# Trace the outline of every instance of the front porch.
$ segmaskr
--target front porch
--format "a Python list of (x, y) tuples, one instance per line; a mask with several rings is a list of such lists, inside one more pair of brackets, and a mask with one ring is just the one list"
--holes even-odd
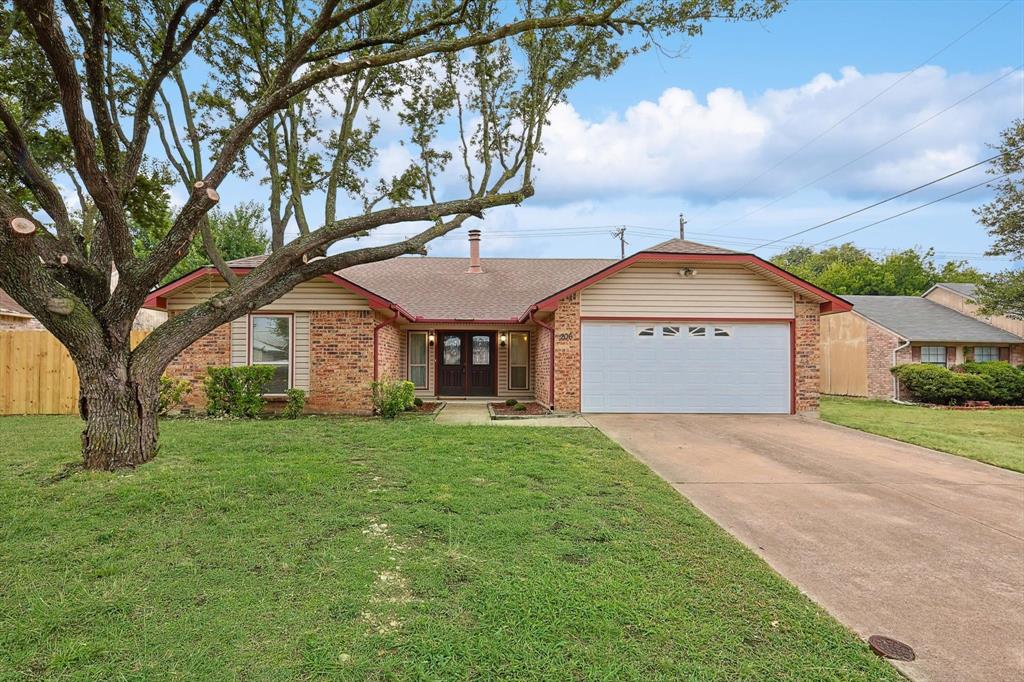
[(524, 401), (536, 400), (546, 405), (550, 402), (547, 366), (538, 369), (538, 362), (549, 362), (549, 332), (535, 324), (493, 324), (451, 323), (441, 324), (419, 323), (403, 324), (388, 321), (380, 325), (377, 331), (377, 376), (412, 381), (416, 387), (416, 395), (426, 400), (444, 400), (449, 402), (503, 400), (511, 398)]

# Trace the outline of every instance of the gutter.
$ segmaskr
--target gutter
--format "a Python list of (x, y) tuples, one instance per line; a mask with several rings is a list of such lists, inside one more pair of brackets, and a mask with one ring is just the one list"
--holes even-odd
[[(891, 367), (896, 368), (897, 356), (898, 352), (908, 347), (912, 342), (908, 339), (892, 350), (892, 362)], [(892, 378), (893, 389), (892, 396), (893, 401), (899, 402), (898, 381), (897, 377), (893, 373)]]
[(378, 354), (379, 342), (378, 333), (380, 329), (386, 326), (394, 324), (400, 316), (398, 307), (392, 303), (389, 307), (395, 315), (389, 319), (375, 325), (373, 329), (373, 381), (378, 381), (378, 373), (379, 361)]
[(530, 308), (528, 316), (530, 321), (547, 330), (550, 334), (549, 363), (549, 407), (554, 410), (554, 383), (555, 361), (555, 334), (554, 327), (536, 318), (535, 315), (539, 307), (535, 305)]

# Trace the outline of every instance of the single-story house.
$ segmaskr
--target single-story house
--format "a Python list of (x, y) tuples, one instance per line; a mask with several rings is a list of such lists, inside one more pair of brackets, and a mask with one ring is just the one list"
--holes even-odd
[[(819, 392), (819, 316), (851, 310), (850, 304), (758, 257), (676, 238), (620, 260), (580, 258), (479, 258), (480, 231), (470, 230), (470, 258), (406, 257), (356, 266), (300, 284), (272, 303), (215, 330), (182, 353), (166, 371), (200, 385), (208, 365), (273, 364), (279, 368), (269, 392), (276, 396), (292, 386), (306, 391), (309, 411), (363, 413), (372, 410), (370, 384), (375, 378), (409, 379), (423, 399), (510, 398), (535, 401), (557, 410), (593, 412), (671, 412), (788, 413), (816, 411)], [(146, 305), (173, 315), (211, 297), (227, 285), (214, 269), (206, 266), (151, 293)], [(262, 255), (229, 263), (241, 275), (262, 263)], [(193, 405), (202, 406), (202, 391), (192, 391)]]
[(899, 388), (890, 370), (895, 366), (908, 363), (928, 363), (951, 367), (969, 361), (1006, 361), (1016, 364), (1024, 363), (1024, 338), (976, 317), (939, 303), (931, 295), (935, 288), (923, 296), (890, 296), (850, 295), (843, 297), (854, 305), (853, 310), (821, 319), (822, 369), (822, 393), (887, 399), (899, 397)]
[(0, 288), (0, 331), (40, 330), (44, 328), (35, 317), (19, 304), (4, 290)]

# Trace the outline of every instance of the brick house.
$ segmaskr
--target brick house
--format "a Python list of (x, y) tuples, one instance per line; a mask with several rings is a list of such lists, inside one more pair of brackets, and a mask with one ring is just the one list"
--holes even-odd
[(1007, 361), (1015, 365), (1024, 364), (1024, 338), (1005, 327), (1021, 321), (1003, 317), (1003, 327), (996, 326), (996, 320), (978, 316), (976, 307), (969, 300), (972, 285), (938, 284), (922, 296), (845, 296), (854, 306), (853, 311), (821, 319), (822, 369), (821, 393), (889, 399), (899, 397), (899, 387), (890, 370), (897, 365), (909, 363), (928, 363), (950, 367), (970, 361)]
[[(268, 394), (273, 398), (292, 386), (306, 391), (309, 411), (325, 413), (366, 413), (371, 410), (370, 383), (377, 378), (410, 379), (423, 399), (531, 399), (557, 410), (592, 412), (815, 412), (819, 401), (819, 316), (850, 310), (850, 304), (755, 256), (676, 238), (621, 260), (479, 258), (480, 231), (471, 230), (469, 258), (407, 257), (361, 265), (300, 284), (271, 304), (219, 328), (184, 351), (166, 370), (199, 386), (208, 365), (272, 364), (278, 368)], [(151, 293), (146, 306), (174, 315), (211, 297), (227, 285), (214, 269), (207, 266)], [(242, 275), (259, 266), (264, 256), (232, 261), (234, 271)], [(202, 407), (201, 389), (191, 395), (194, 407)]]

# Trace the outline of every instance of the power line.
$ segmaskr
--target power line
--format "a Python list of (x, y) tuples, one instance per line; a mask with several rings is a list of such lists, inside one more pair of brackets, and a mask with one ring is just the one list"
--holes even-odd
[(943, 109), (920, 121), (914, 125), (845, 163), (805, 184), (758, 207), (744, 214), (733, 220), (719, 226), (716, 230), (732, 225), (799, 192), (812, 186), (822, 180), (830, 177), (926, 124), (988, 88), (1015, 73), (1022, 68), (1024, 64), (1021, 64), (975, 90)]
[(762, 244), (758, 248), (762, 248), (803, 234), (826, 226), (892, 201), (937, 183), (954, 176), (990, 162), (1000, 157), (1001, 153), (988, 158), (923, 184), (856, 210), (785, 236)]
[[(928, 57), (910, 71), (904, 74), (882, 90), (835, 122), (827, 128), (808, 140), (797, 149), (781, 159), (752, 179), (742, 185), (731, 194), (738, 194), (772, 171), (799, 154), (817, 141), (864, 109), (901, 83), (906, 80), (947, 50), (988, 21), (1012, 3), (1012, 0), (1006, 2), (939, 50)], [(705, 213), (706, 209), (700, 213)]]

